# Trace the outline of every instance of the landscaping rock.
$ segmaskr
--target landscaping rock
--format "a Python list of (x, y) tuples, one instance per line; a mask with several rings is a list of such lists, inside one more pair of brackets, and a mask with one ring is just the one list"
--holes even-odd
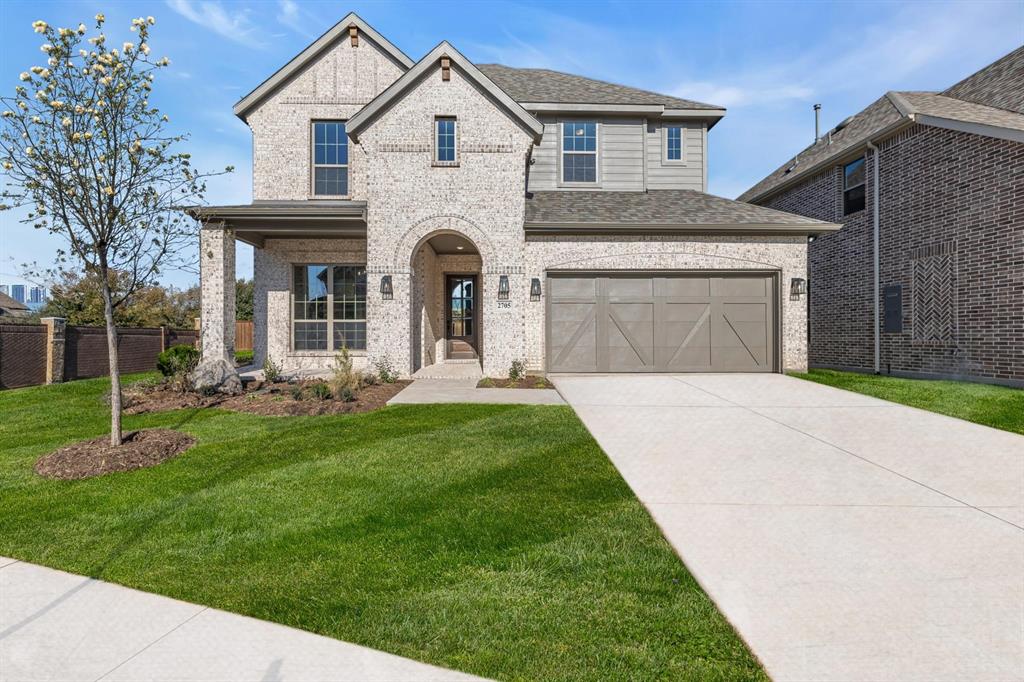
[(203, 360), (191, 374), (190, 378), (195, 389), (199, 391), (212, 391), (230, 395), (239, 395), (243, 389), (241, 380), (233, 365), (224, 359)]

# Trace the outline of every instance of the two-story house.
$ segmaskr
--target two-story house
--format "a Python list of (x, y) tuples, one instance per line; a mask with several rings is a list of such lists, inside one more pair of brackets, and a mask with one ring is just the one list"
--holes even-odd
[(361, 364), (387, 357), (403, 376), (442, 362), (479, 362), (489, 375), (503, 375), (516, 359), (533, 370), (554, 372), (779, 371), (806, 367), (806, 250), (807, 236), (837, 230), (835, 224), (711, 196), (707, 190), (707, 134), (726, 112), (720, 107), (553, 71), (472, 63), (446, 41), (415, 62), (358, 16), (350, 14), (241, 100), (233, 110), (253, 131), (253, 201), (251, 205), (206, 207), (194, 212), (201, 220), (202, 348), (205, 362), (227, 360), (233, 352), (235, 240), (255, 246), (255, 363), (269, 357), (287, 373), (328, 369), (337, 351), (346, 346)]
[(945, 377), (1024, 386), (1024, 50), (1023, 46), (942, 92), (888, 92), (856, 115), (849, 117), (742, 195), (741, 200), (844, 225), (842, 231), (821, 236), (809, 245), (810, 291), (810, 362), (814, 366), (932, 378)]

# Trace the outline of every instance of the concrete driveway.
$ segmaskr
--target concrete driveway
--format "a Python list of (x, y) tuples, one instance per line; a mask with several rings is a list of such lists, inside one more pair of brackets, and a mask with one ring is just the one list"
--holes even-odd
[(578, 375), (551, 377), (644, 504), (686, 564), (776, 680), (1019, 680), (1024, 672), (1024, 437), (781, 375)]

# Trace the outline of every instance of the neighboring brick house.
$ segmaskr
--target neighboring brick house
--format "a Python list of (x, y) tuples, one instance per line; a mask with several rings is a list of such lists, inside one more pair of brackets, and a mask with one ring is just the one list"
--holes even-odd
[[(957, 378), (1024, 386), (1024, 48), (1020, 48), (943, 92), (890, 92), (825, 135), (741, 196), (739, 200), (843, 224), (842, 231), (817, 237), (809, 246), (810, 296), (810, 365), (912, 376)], [(878, 273), (875, 279), (875, 212), (877, 199)], [(878, 171), (878, 193), (875, 189), (875, 167)]]
[(234, 106), (253, 133), (253, 204), (194, 208), (201, 229), (202, 345), (205, 362), (229, 359), (234, 345), (234, 240), (255, 246), (255, 363), (270, 358), (287, 373), (329, 369), (339, 348), (347, 347), (361, 366), (387, 357), (401, 374), (443, 373), (444, 363), (479, 363), (486, 374), (501, 375), (518, 359), (535, 371), (777, 371), (806, 368), (806, 236), (838, 229), (838, 225), (707, 195), (707, 133), (726, 113), (719, 107), (552, 71), (474, 64), (444, 41), (416, 63), (352, 13)]

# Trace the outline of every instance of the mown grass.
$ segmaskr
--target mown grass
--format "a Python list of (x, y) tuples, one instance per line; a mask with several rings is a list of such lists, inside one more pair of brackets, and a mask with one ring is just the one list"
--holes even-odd
[(106, 380), (0, 392), (0, 554), (277, 622), (478, 675), (516, 680), (765, 680), (762, 669), (672, 551), (638, 501), (568, 407), (460, 405), (400, 406), (360, 415), (274, 418), (205, 409), (127, 418), (129, 428), (160, 426), (184, 430), (199, 439), (194, 449), (155, 468), (74, 482), (45, 481), (32, 472), (34, 460), (61, 445), (106, 433), (108, 416), (102, 401)]
[(797, 377), (915, 407), (955, 417), (1015, 433), (1024, 434), (1024, 390), (1000, 386), (966, 382), (911, 379), (827, 370), (816, 369), (805, 373), (792, 373)]

